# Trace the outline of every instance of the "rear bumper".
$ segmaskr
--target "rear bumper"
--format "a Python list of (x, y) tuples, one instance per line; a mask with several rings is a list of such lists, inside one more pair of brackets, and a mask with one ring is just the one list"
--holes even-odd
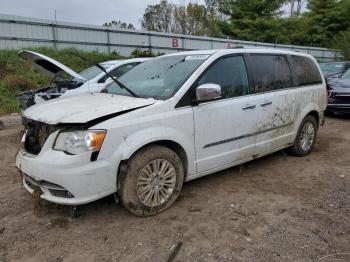
[(99, 160), (94, 162), (84, 161), (87, 156), (70, 156), (58, 151), (51, 151), (46, 154), (41, 154), (37, 156), (32, 155), (22, 150), (16, 155), (16, 166), (22, 174), (24, 187), (28, 192), (33, 193), (37, 189), (41, 191), (41, 198), (54, 203), (68, 205), (79, 205), (91, 202), (116, 192), (116, 167), (107, 161)]

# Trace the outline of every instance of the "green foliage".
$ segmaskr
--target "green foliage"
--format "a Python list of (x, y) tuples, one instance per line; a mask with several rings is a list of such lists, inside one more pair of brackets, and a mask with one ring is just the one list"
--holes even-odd
[(350, 27), (347, 31), (341, 32), (336, 38), (335, 36), (335, 41), (334, 48), (341, 50), (343, 56), (345, 60), (350, 60)]
[(148, 5), (148, 6), (145, 11), (141, 22), (143, 28), (149, 31), (165, 32), (167, 33), (171, 32), (171, 25), (170, 25), (173, 14), (173, 5), (169, 4), (167, 0), (161, 0), (159, 4), (153, 5)]
[(107, 22), (103, 24), (103, 26), (111, 28), (115, 28), (119, 29), (117, 28), (128, 29), (135, 29), (134, 25), (130, 23), (126, 23), (119, 20), (118, 21), (112, 20), (111, 22)]
[(238, 39), (263, 42), (275, 42), (279, 38), (282, 25), (282, 20), (279, 16), (281, 13), (281, 8), (286, 1), (284, 0), (238, 0), (234, 1), (224, 0), (220, 2), (219, 10), (227, 17), (227, 20), (221, 23), (221, 27), (223, 34)]
[[(350, 29), (350, 0), (308, 0), (307, 9), (303, 14), (300, 14), (301, 8), (301, 1), (291, 0), (223, 0), (219, 2), (219, 11), (224, 15), (224, 19), (217, 22), (219, 28), (223, 34), (232, 38), (253, 41), (288, 44), (319, 46), (324, 47), (333, 47), (333, 38), (341, 32)], [(291, 17), (281, 16), (281, 7), (287, 3), (290, 3), (292, 12)], [(296, 13), (294, 9), (295, 2), (298, 4)]]
[(206, 19), (206, 26), (208, 34), (208, 36), (217, 37), (221, 37), (222, 33), (220, 29), (220, 23), (223, 19), (223, 17), (219, 10), (220, 5), (219, 4), (219, 0), (205, 0), (206, 10), (207, 10)]
[[(43, 87), (49, 84), (52, 80), (35, 70), (29, 63), (18, 57), (18, 50), (0, 50), (0, 114), (14, 112), (18, 111), (18, 97), (21, 91)], [(109, 60), (113, 60), (122, 58), (117, 54), (113, 54), (109, 55), (96, 52), (89, 52), (79, 51), (75, 49), (68, 49), (56, 50), (43, 48), (32, 50), (48, 56), (64, 64), (78, 72), (96, 63)], [(73, 54), (77, 54), (87, 59), (86, 61)]]
[(220, 35), (218, 25), (219, 18), (218, 7), (218, 0), (207, 0), (205, 5), (190, 2), (186, 5), (177, 5), (169, 3), (167, 0), (161, 0), (159, 4), (147, 6), (142, 19), (142, 28), (149, 31), (155, 31), (169, 33), (174, 33), (192, 35), (199, 35), (218, 36)]
[(286, 1), (284, 0), (234, 0), (236, 1), (228, 0), (221, 0), (220, 3), (220, 11), (224, 14), (228, 16), (231, 21), (242, 20), (244, 19), (255, 20), (259, 18), (269, 18), (274, 17), (282, 13), (280, 10), (283, 5)]
[(161, 52), (155, 53), (149, 50), (143, 50), (135, 49), (131, 54), (131, 56), (135, 58), (144, 57), (154, 57), (162, 55), (164, 55), (164, 53), (159, 53)]
[(309, 11), (305, 15), (309, 20), (309, 28), (308, 33), (310, 37), (310, 41), (309, 44), (314, 45), (326, 47), (332, 46), (332, 40), (336, 34), (349, 28), (350, 24), (350, 1), (346, 0), (309, 0), (308, 7)]
[(280, 27), (279, 29), (277, 38), (279, 43), (285, 44), (300, 45), (309, 45), (307, 44), (311, 42), (310, 37), (308, 33), (308, 19), (306, 18), (290, 17), (292, 18), (280, 19)]

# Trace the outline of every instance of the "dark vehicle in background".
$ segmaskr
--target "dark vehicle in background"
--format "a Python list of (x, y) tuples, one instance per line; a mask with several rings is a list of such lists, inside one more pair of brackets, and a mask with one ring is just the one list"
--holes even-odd
[(328, 105), (326, 111), (328, 113), (350, 113), (350, 69), (349, 68), (340, 78), (332, 80), (328, 84)]
[(341, 62), (336, 62), (324, 63), (320, 63), (320, 66), (323, 73), (326, 79), (327, 80), (335, 78), (340, 78), (349, 68), (350, 70), (350, 61), (343, 61)]

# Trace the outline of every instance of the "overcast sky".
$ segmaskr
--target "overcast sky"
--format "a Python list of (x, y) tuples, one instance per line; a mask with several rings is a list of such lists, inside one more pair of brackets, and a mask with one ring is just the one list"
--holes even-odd
[[(145, 9), (150, 4), (155, 4), (160, 2), (160, 0), (0, 0), (0, 13), (5, 14), (9, 14), (46, 19), (54, 19), (55, 8), (57, 12), (57, 20), (74, 22), (88, 24), (101, 25), (105, 22), (113, 20), (120, 20), (132, 23), (138, 29), (140, 29), (140, 19), (141, 19)], [(189, 2), (199, 3), (203, 3), (205, 0), (173, 0), (169, 2), (180, 4), (185, 4)]]

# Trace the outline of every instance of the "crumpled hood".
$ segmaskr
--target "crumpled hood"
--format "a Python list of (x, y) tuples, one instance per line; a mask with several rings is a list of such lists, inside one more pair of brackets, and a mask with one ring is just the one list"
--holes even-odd
[(150, 105), (155, 103), (155, 100), (151, 98), (147, 99), (101, 93), (90, 93), (81, 95), (69, 97), (63, 97), (41, 103), (30, 107), (22, 113), (25, 118), (49, 124), (83, 124), (96, 119), (118, 113)]
[(18, 54), (18, 56), (25, 60), (29, 62), (40, 71), (45, 74), (57, 80), (61, 80), (60, 77), (64, 72), (73, 77), (82, 80), (80, 81), (85, 81), (85, 78), (80, 75), (68, 67), (57, 61), (53, 59), (42, 54), (31, 51), (25, 50), (21, 50)]

